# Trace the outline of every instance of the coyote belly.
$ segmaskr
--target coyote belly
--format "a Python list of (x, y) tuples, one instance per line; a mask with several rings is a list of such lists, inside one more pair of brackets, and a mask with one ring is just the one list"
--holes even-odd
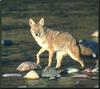
[(56, 56), (57, 61), (56, 68), (60, 68), (61, 66), (61, 64), (63, 57), (67, 55), (68, 54), (71, 58), (80, 63), (80, 64), (83, 69), (84, 65), (84, 64), (80, 57), (80, 52), (79, 48), (78, 43), (74, 37), (69, 33), (67, 32), (63, 32), (55, 30), (54, 30), (47, 28), (44, 27), (44, 20), (42, 17), (41, 20), (37, 23), (35, 23), (30, 17), (29, 22), (29, 24), (31, 28), (30, 31), (31, 29), (31, 34), (32, 34), (34, 38), (41, 48), (37, 54), (36, 57), (37, 55), (37, 64), (41, 63), (40, 62), (40, 57), (39, 57), (46, 49), (49, 53), (48, 63), (48, 67), (50, 67), (52, 63), (54, 51), (55, 52), (57, 53)]

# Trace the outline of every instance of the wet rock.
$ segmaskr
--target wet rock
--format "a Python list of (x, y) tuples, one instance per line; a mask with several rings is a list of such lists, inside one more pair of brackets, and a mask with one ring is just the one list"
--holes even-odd
[(94, 61), (96, 62), (95, 68), (91, 71), (93, 72), (99, 72), (99, 60)]
[(69, 73), (73, 73), (78, 72), (80, 71), (76, 68), (67, 68), (67, 72)]
[(39, 79), (40, 78), (37, 72), (33, 70), (29, 71), (23, 78), (28, 79)]
[(84, 40), (81, 40), (80, 39), (79, 44), (85, 45), (84, 46), (91, 49), (93, 53), (91, 54), (93, 57), (94, 58), (98, 57), (99, 49), (99, 44), (96, 42), (88, 40), (82, 39)]
[(94, 72), (99, 72), (99, 68), (95, 68), (91, 71)]
[(80, 71), (76, 68), (68, 68), (61, 70), (60, 74), (63, 75), (73, 73), (79, 72)]
[(87, 78), (89, 77), (85, 74), (77, 74), (70, 77), (75, 78), (77, 78), (82, 79)]
[(29, 86), (17, 86), (17, 88), (27, 88)]
[(41, 77), (45, 77), (50, 79), (54, 79), (62, 77), (61, 76), (58, 71), (53, 68), (47, 68), (43, 69), (43, 70), (41, 74)]
[(16, 69), (17, 70), (22, 72), (27, 71), (32, 69), (36, 69), (43, 68), (41, 66), (36, 64), (36, 63), (28, 61), (29, 62), (24, 62), (19, 65)]
[(87, 68), (83, 70), (83, 74), (84, 73), (88, 75), (92, 75), (92, 69), (88, 68)]
[(89, 76), (93, 75), (92, 70), (93, 69), (87, 68), (83, 70), (83, 73)]
[(10, 40), (1, 40), (1, 44), (5, 46), (12, 46), (14, 43)]
[(94, 37), (99, 37), (99, 33), (100, 32), (96, 31), (92, 33), (91, 36)]
[(99, 88), (99, 85), (98, 84), (93, 87), (95, 88)]
[(88, 68), (86, 68), (86, 69), (82, 71), (90, 73), (92, 72), (92, 69)]
[(91, 79), (94, 80), (99, 80), (99, 77), (95, 76), (92, 76)]
[(13, 73), (6, 73), (8, 74), (3, 74), (2, 77), (22, 77), (22, 75), (21, 74)]
[(99, 72), (99, 60), (96, 60), (95, 62), (96, 64), (94, 69), (92, 69), (93, 74), (95, 72)]
[(52, 80), (57, 79), (55, 78), (57, 77), (53, 76), (48, 79)]

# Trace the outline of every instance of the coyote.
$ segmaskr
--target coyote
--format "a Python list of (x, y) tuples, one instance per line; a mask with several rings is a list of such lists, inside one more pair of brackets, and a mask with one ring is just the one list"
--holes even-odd
[(67, 56), (67, 54), (73, 59), (78, 62), (79, 62), (82, 68), (84, 68), (84, 64), (82, 59), (81, 61), (80, 54), (80, 52), (78, 42), (70, 33), (61, 31), (53, 30), (49, 28), (44, 27), (44, 18), (41, 18), (39, 22), (35, 23), (31, 17), (29, 20), (29, 22), (30, 30), (32, 35), (41, 48), (37, 54), (37, 56), (36, 54), (37, 59), (36, 63), (39, 64), (40, 62), (40, 56), (39, 58), (40, 54), (42, 54), (46, 49), (49, 52), (48, 65), (47, 67), (49, 68), (51, 66), (54, 52), (58, 53), (56, 55), (57, 63), (55, 68), (58, 69), (61, 67), (61, 62), (64, 56)]

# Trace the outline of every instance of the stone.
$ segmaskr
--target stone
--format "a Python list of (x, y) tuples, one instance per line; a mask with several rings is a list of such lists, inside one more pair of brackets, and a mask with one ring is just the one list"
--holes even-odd
[(92, 69), (92, 72), (99, 72), (99, 62), (98, 58), (95, 62), (96, 64), (94, 69)]
[(15, 69), (22, 72), (27, 71), (32, 69), (43, 68), (39, 65), (37, 65), (37, 64), (33, 62), (27, 61), (28, 62), (23, 62)]
[(95, 68), (91, 71), (94, 72), (99, 72), (99, 68)]
[(92, 33), (91, 36), (94, 37), (99, 37), (99, 33), (100, 32), (96, 31)]
[(92, 70), (93, 69), (87, 68), (83, 70), (83, 73), (89, 76), (92, 76), (93, 75)]
[(83, 79), (89, 77), (85, 74), (77, 74), (70, 77), (74, 78), (78, 78)]
[(99, 80), (99, 77), (95, 76), (92, 76), (91, 79), (94, 80)]
[(22, 77), (22, 75), (21, 74), (13, 73), (6, 73), (8, 74), (3, 74), (2, 77)]
[(47, 68), (43, 69), (43, 70), (41, 74), (41, 77), (50, 78), (48, 79), (60, 78), (61, 76), (57, 70), (54, 69), (56, 68)]
[(80, 71), (76, 68), (66, 68), (60, 71), (61, 76), (62, 75), (73, 73), (79, 72)]
[(1, 44), (5, 46), (12, 46), (14, 43), (10, 40), (1, 40)]
[(76, 68), (67, 68), (67, 72), (69, 73), (73, 73), (78, 72), (80, 71)]
[(17, 86), (17, 88), (28, 88), (28, 86)]
[(40, 78), (37, 72), (33, 70), (29, 71), (23, 78), (28, 79), (34, 79), (32, 80), (36, 79), (39, 79)]

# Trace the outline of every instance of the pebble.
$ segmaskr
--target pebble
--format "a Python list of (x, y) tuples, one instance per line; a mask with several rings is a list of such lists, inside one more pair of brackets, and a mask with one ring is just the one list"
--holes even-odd
[(76, 68), (68, 68), (61, 70), (60, 74), (62, 75), (67, 74), (79, 72), (80, 71)]
[(1, 40), (1, 44), (5, 46), (12, 46), (14, 43), (10, 40)]
[(27, 86), (19, 86), (16, 88), (27, 88)]
[(88, 76), (84, 74), (77, 74), (70, 77), (74, 78), (87, 78)]
[(10, 74), (6, 73), (8, 74), (3, 74), (2, 77), (22, 77), (22, 75), (21, 74), (13, 73), (8, 73)]
[(92, 76), (91, 79), (93, 80), (97, 80), (100, 79), (96, 76)]

